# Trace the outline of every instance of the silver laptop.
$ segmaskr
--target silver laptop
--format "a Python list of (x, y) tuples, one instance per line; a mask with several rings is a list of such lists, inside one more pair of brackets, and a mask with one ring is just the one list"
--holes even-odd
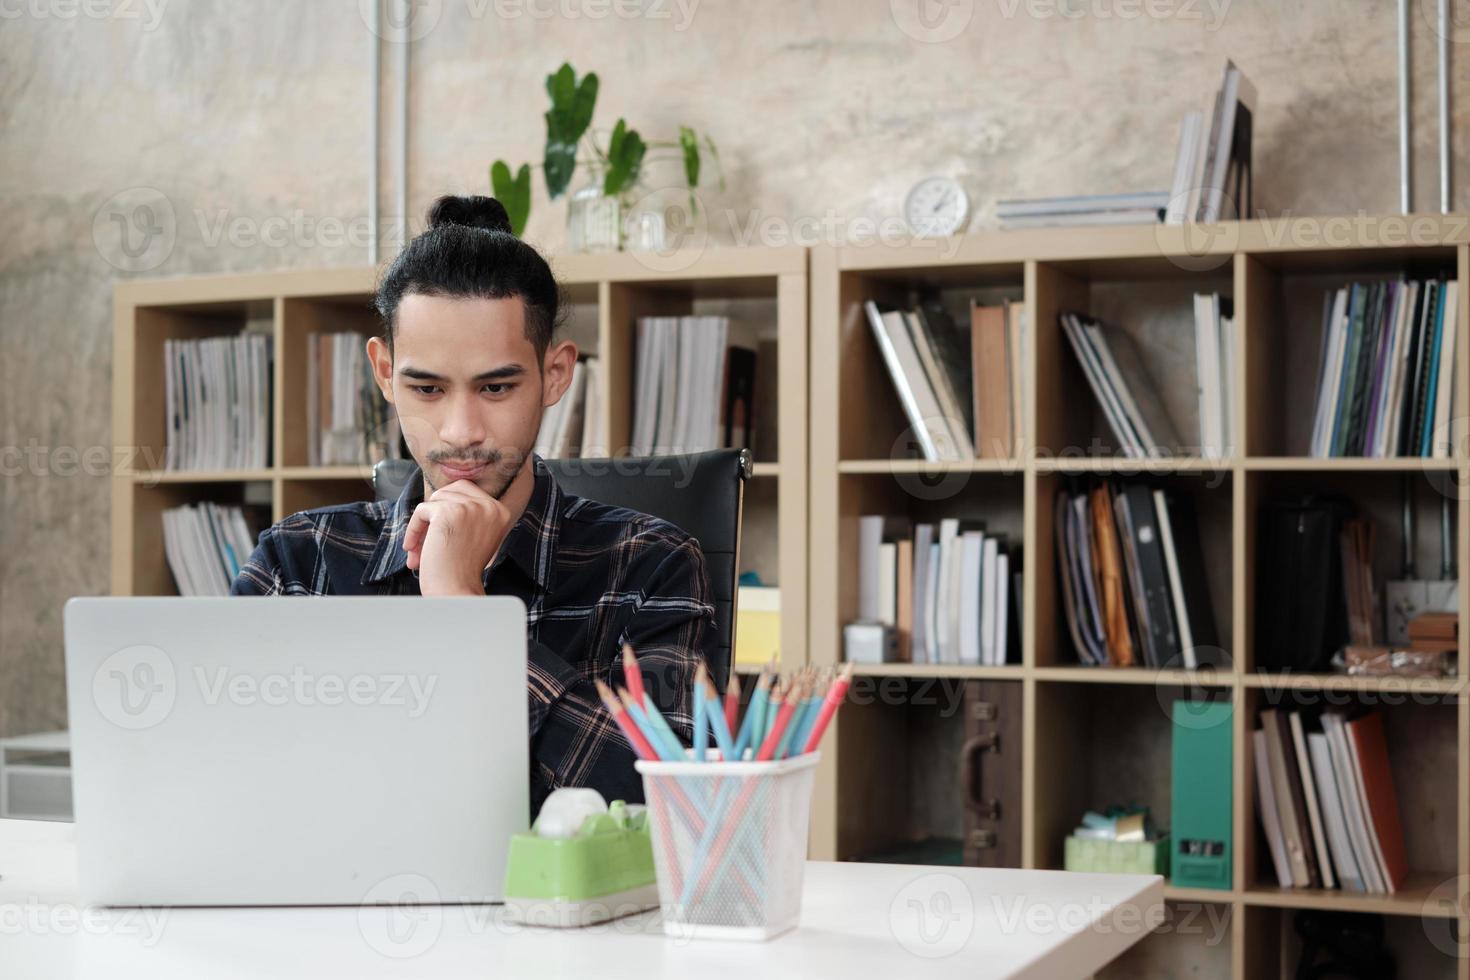
[(165, 598), (73, 598), (66, 604), (64, 625), (80, 885), (83, 902), (111, 905), (277, 905), (482, 902), (501, 899), (508, 839), (529, 824), (525, 608), (514, 597)]

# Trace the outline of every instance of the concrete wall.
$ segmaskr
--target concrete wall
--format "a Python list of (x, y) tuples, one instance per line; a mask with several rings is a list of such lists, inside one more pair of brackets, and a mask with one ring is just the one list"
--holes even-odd
[[(1166, 189), (1181, 112), (1208, 104), (1226, 57), (1234, 58), (1261, 91), (1256, 132), (1257, 206), (1274, 215), (1397, 210), (1395, 4), (1386, 0), (946, 0), (766, 0), (738, 3), (713, 0), (423, 0), (411, 67), (410, 215), (444, 192), (486, 191), (491, 160), (538, 160), (543, 138), (544, 76), (564, 59), (603, 78), (596, 125), (609, 128), (621, 113), (647, 135), (673, 136), (682, 122), (712, 134), (721, 147), (727, 190), (703, 193), (713, 241), (826, 240), (852, 230), (854, 220), (892, 218), (908, 185), (929, 172), (962, 175), (985, 221), (994, 199), (1025, 195)], [(105, 467), (80, 467), (62, 447), (110, 453), (110, 287), (120, 277), (322, 266), (365, 262), (369, 36), (358, 1), (0, 0), (0, 448), (0, 733), (12, 734), (64, 725), (61, 608), (66, 597), (108, 591), (109, 492)], [(1432, 0), (1412, 0), (1419, 209), (1436, 206)], [(1470, 81), (1465, 43), (1457, 43), (1458, 207), (1470, 206)], [(161, 235), (131, 258), (110, 216), (147, 200)], [(539, 176), (529, 238), (553, 250), (561, 243), (565, 204), (546, 202)]]

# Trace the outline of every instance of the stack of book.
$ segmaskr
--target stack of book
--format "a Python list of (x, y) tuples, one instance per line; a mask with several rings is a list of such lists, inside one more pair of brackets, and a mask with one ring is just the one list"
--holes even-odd
[(723, 316), (651, 316), (638, 319), (631, 455), (704, 452), (720, 448), (751, 448), (756, 354), (752, 350), (728, 344), (729, 320)]
[(1024, 304), (1013, 302), (996, 305), (971, 304), (968, 328), (960, 327), (937, 302), (884, 312), (872, 300), (864, 304), (868, 322), (922, 457), (930, 461), (981, 458), (1014, 458), (1020, 451), (1026, 411), (1024, 355), (1027, 328)]
[(176, 471), (265, 468), (269, 465), (271, 436), (272, 338), (264, 333), (244, 333), (233, 337), (165, 341), (165, 402), (167, 417), (165, 469)]
[(385, 458), (402, 459), (400, 434), (394, 407), (382, 397), (366, 355), (364, 335), (352, 332), (307, 334), (307, 446), (308, 466), (369, 465)]
[(1317, 717), (1267, 708), (1260, 713), (1261, 727), (1252, 734), (1257, 793), (1257, 808), (1280, 887), (1339, 889), (1390, 895), (1402, 887), (1407, 875), (1407, 854), (1381, 716), (1375, 712), (1354, 716), (1328, 711)]
[(166, 560), (181, 596), (224, 596), (229, 594), (230, 586), (253, 550), (255, 537), (247, 523), (241, 508), (206, 502), (198, 505), (186, 505), (166, 510), (162, 514)]
[(1075, 196), (997, 202), (996, 214), (1003, 227), (1009, 229), (1066, 226), (1088, 226), (1159, 223), (1171, 199), (1166, 191)]
[(559, 401), (544, 412), (534, 451), (543, 458), (604, 457), (608, 454), (602, 443), (603, 412), (601, 391), (603, 384), (600, 361), (593, 357), (586, 357), (576, 363), (570, 385)]
[(859, 621), (881, 623), (895, 630), (898, 661), (915, 663), (989, 665), (1019, 662), (1020, 553), (1001, 536), (986, 533), (982, 524), (947, 517), (936, 525), (868, 514), (859, 518)]
[(1256, 104), (1256, 91), (1250, 82), (1232, 62), (1227, 61), (1221, 85), (1216, 94), (1208, 128), (1204, 125), (1205, 114), (1197, 110), (1186, 113), (1181, 121), (1175, 165), (1164, 221), (1173, 224), (1233, 220), (1248, 215), (1251, 207), (1251, 141), (1253, 112)]
[(1062, 313), (1058, 320), (1119, 449), (1129, 458), (1155, 458), (1176, 453), (1222, 458), (1231, 454), (1235, 331), (1229, 299), (1216, 294), (1194, 295), (1196, 367), (1195, 381), (1198, 400), (1198, 445), (1190, 447), (1180, 436), (1158, 393), (1160, 389), (1127, 332), (1084, 314)]
[(1098, 484), (1088, 489), (1063, 490), (1056, 496), (1054, 533), (1064, 619), (1080, 662), (1091, 666), (1195, 667), (1223, 663), (1208, 586), (1201, 543), (1191, 498), (1138, 483)]
[(1405, 456), (1447, 458), (1451, 451), (1451, 425), (1457, 352), (1458, 283), (1451, 280), (1355, 283), (1325, 294), (1323, 309), (1323, 323), (1310, 454), (1315, 457), (1358, 456), (1380, 457)]

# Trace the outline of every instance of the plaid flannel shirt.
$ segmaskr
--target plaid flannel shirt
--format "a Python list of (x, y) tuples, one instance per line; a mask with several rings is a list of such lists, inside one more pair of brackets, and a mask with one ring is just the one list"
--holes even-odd
[[(596, 787), (608, 800), (642, 801), (642, 783), (633, 767), (634, 753), (596, 694), (593, 679), (622, 684), (621, 647), (626, 640), (636, 650), (646, 689), (686, 745), (692, 732), (690, 692), (695, 671), (715, 624), (703, 554), (695, 538), (658, 518), (564, 493), (539, 458), (534, 458), (534, 489), (524, 512), (512, 528), (483, 578), (486, 594), (518, 596), (527, 608), (532, 813), (557, 786)], [(420, 595), (417, 573), (407, 567), (402, 541), (414, 508), (423, 498), (422, 478), (416, 471), (397, 501), (360, 502), (295, 513), (260, 534), (258, 545), (232, 585), (232, 595)]]

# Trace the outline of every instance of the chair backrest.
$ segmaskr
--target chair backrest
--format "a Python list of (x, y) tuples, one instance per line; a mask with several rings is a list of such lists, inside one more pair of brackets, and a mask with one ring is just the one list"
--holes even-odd
[[(705, 557), (716, 618), (717, 633), (706, 652), (707, 666), (718, 689), (722, 691), (729, 675), (734, 641), (735, 604), (744, 484), (753, 470), (748, 450), (726, 449), (694, 454), (606, 459), (549, 459), (544, 462), (564, 492), (655, 516), (682, 528), (698, 540)], [(374, 467), (375, 494), (380, 499), (395, 499), (418, 469), (412, 460), (385, 460)]]

